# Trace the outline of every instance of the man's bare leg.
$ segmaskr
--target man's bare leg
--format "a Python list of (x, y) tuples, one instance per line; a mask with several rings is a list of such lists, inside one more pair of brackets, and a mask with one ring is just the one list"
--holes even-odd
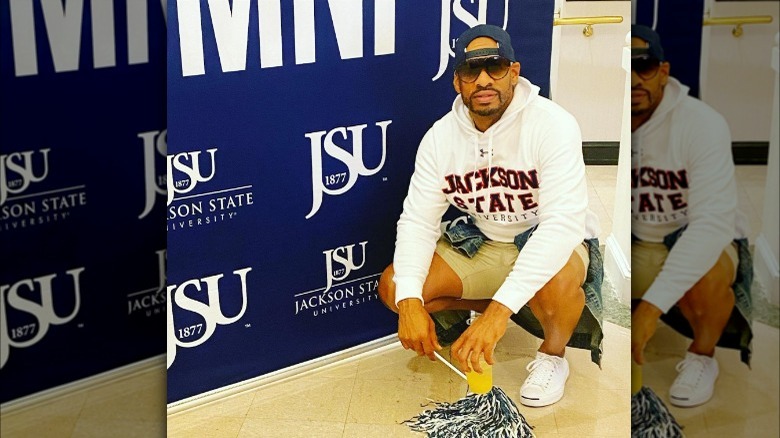
[(581, 258), (574, 252), (566, 264), (528, 303), (534, 315), (541, 323), (544, 333), (544, 340), (538, 351), (547, 354), (562, 357), (565, 351), (565, 347), (572, 335), (580, 318), (585, 305), (585, 295), (581, 286), (584, 281), (586, 270)]
[(731, 286), (735, 268), (729, 256), (724, 251), (716, 263), (678, 302), (681, 311), (693, 329), (694, 339), (688, 350), (693, 353), (712, 357), (716, 346), (727, 324), (735, 304), (735, 298)]

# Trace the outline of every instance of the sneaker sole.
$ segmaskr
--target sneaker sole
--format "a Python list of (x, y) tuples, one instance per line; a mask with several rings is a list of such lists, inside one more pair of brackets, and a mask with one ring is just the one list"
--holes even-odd
[(531, 407), (542, 407), (550, 405), (555, 403), (561, 400), (565, 391), (562, 388), (561, 390), (546, 397), (540, 398), (528, 398), (520, 394), (520, 400), (521, 404)]
[(677, 397), (670, 395), (669, 398), (671, 404), (678, 407), (693, 407), (701, 405), (706, 403), (711, 400), (713, 395), (714, 391), (710, 391), (707, 395), (697, 398), (683, 398)]

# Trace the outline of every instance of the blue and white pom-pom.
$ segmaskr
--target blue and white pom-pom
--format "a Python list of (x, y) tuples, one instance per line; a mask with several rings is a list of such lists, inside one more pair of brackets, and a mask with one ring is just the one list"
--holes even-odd
[(433, 409), (425, 411), (409, 420), (404, 422), (414, 431), (427, 433), (429, 438), (519, 438), (534, 437), (532, 429), (511, 399), (499, 388), (494, 386), (487, 394), (470, 394), (454, 403), (438, 402), (432, 402), (437, 406)]
[(662, 401), (651, 389), (643, 386), (637, 393), (632, 396), (631, 403), (631, 438), (676, 438), (683, 437), (682, 427), (678, 424)]

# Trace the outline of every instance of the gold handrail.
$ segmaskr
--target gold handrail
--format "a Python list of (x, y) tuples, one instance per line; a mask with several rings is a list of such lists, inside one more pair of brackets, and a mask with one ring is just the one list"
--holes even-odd
[(735, 37), (740, 37), (743, 33), (742, 25), (749, 24), (768, 24), (773, 22), (773, 17), (769, 15), (763, 15), (759, 16), (742, 16), (720, 17), (713, 17), (705, 16), (703, 20), (703, 26), (720, 25), (733, 25), (732, 34)]
[(585, 25), (583, 32), (583, 36), (589, 37), (593, 35), (593, 30), (592, 25), (597, 24), (602, 24), (623, 23), (623, 16), (592, 16), (590, 17), (554, 18), (553, 23), (554, 26), (567, 25)]

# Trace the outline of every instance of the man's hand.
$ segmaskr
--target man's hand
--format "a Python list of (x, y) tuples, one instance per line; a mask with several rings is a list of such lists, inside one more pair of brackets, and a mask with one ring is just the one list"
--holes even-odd
[(424, 308), (420, 300), (412, 298), (402, 300), (398, 304), (399, 325), (398, 332), (398, 336), (404, 349), (412, 349), (420, 356), (425, 355), (431, 360), (435, 360), (434, 352), (443, 349), (439, 344), (436, 334), (434, 323), (430, 316)]
[(451, 349), (463, 372), (469, 372), (470, 368), (479, 373), (483, 371), (479, 363), (481, 353), (488, 364), (493, 365), (494, 361), (493, 353), (497, 343), (505, 333), (508, 319), (514, 312), (500, 303), (493, 301), (481, 316), (475, 319), (471, 326), (456, 340)]
[(636, 307), (632, 313), (631, 324), (631, 351), (633, 360), (639, 365), (644, 365), (644, 350), (647, 343), (656, 331), (657, 326), (657, 322), (663, 312), (655, 306), (646, 301), (642, 300)]

